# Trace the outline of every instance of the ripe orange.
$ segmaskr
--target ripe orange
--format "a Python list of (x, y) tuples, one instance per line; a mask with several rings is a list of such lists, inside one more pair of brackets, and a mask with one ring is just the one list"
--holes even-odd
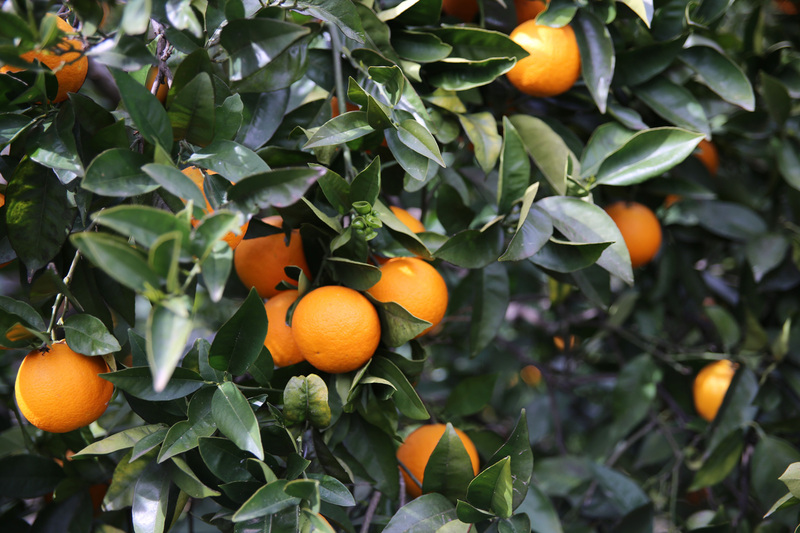
[[(204, 179), (203, 173), (198, 167), (190, 166), (183, 169), (181, 172), (191, 179), (200, 189), (206, 201), (206, 212), (211, 214), (214, 210), (205, 194), (203, 185)], [(222, 239), (234, 250), (241, 242), (249, 224), (246, 223), (241, 226), (238, 234), (233, 232), (228, 232)], [(200, 224), (200, 220), (192, 219), (192, 225), (196, 227)], [(207, 174), (216, 174), (216, 172), (209, 170)]]
[(516, 11), (518, 24), (533, 19), (546, 9), (547, 5), (541, 0), (515, 0), (514, 2)]
[(559, 28), (553, 28), (537, 24), (534, 20), (527, 20), (515, 28), (510, 35), (511, 39), (527, 51), (530, 55), (518, 61), (506, 75), (511, 83), (523, 93), (537, 97), (550, 97), (566, 92), (575, 84), (581, 74), (581, 60), (578, 46), (573, 29), (569, 25)]
[(420, 233), (425, 231), (425, 228), (421, 221), (412, 215), (405, 209), (395, 206), (390, 206), (390, 209), (398, 219), (410, 229), (414, 233)]
[(443, 0), (442, 5), (442, 12), (459, 19), (467, 23), (474, 20), (479, 11), (477, 0)]
[(619, 201), (605, 208), (608, 214), (617, 225), (629, 251), (632, 267), (636, 268), (646, 264), (652, 260), (658, 252), (662, 241), (662, 232), (660, 224), (653, 211), (640, 203)]
[(379, 281), (368, 290), (369, 294), (381, 302), (396, 302), (416, 317), (431, 322), (431, 326), (421, 333), (418, 337), (427, 333), (441, 321), (446, 311), (448, 303), (448, 291), (445, 281), (435, 268), (423, 260), (415, 257), (398, 257), (389, 260), (380, 267), (381, 277)]
[(716, 176), (719, 166), (720, 161), (718, 152), (716, 146), (711, 142), (703, 138), (697, 146), (697, 151), (695, 155), (703, 164), (712, 176)]
[(373, 355), (380, 341), (381, 333), (380, 321), (376, 310), (366, 297), (352, 289), (340, 286), (322, 286), (305, 295), (296, 306), (292, 320), (292, 333), (302, 356), (317, 369), (331, 373), (342, 373), (354, 370), (364, 365)]
[[(236, 248), (234, 255), (234, 267), (239, 278), (246, 287), (255, 287), (259, 295), (263, 298), (270, 298), (281, 292), (275, 287), (282, 281), (292, 284), (296, 283), (286, 275), (284, 268), (288, 266), (296, 266), (301, 268), (307, 277), (311, 277), (304, 253), (299, 230), (295, 229), (291, 233), (290, 239), (287, 244), (285, 234), (277, 234), (250, 239), (242, 240)], [(280, 228), (283, 222), (280, 216), (270, 216), (261, 220), (265, 223)]]
[[(565, 351), (566, 344), (564, 338), (560, 336), (553, 336), (553, 342), (556, 348), (561, 351)], [(569, 349), (573, 349), (577, 344), (578, 340), (575, 335), (569, 335)]]
[(665, 197), (664, 202), (663, 204), (665, 209), (670, 207), (679, 201), (682, 200), (682, 196), (675, 194), (669, 194)]
[[(424, 473), (429, 459), (439, 441), (446, 431), (446, 424), (430, 424), (421, 426), (408, 435), (405, 440), (397, 449), (396, 457), (420, 483), (419, 485), (400, 467), (401, 473), (405, 480), (406, 492), (414, 499), (422, 494), (421, 486), (424, 481)], [(466, 434), (461, 430), (454, 428), (456, 433), (461, 440), (470, 458), (475, 476), (479, 468), (479, 459), (476, 447)]]
[[(159, 85), (155, 95), (156, 97), (162, 104), (166, 103), (169, 88), (165, 78)], [(151, 91), (159, 70), (157, 66), (151, 66), (146, 77), (145, 86), (149, 91)]]
[[(332, 118), (336, 117), (340, 115), (338, 100), (338, 97), (332, 96), (330, 103), (331, 107)], [(354, 111), (358, 111), (359, 107), (354, 104), (350, 102), (346, 102), (345, 106), (347, 112)]]
[[(58, 91), (53, 103), (61, 102), (67, 99), (67, 93), (76, 92), (81, 88), (86, 78), (88, 67), (88, 58), (83, 54), (84, 46), (82, 40), (65, 38), (55, 47), (59, 49), (58, 54), (50, 50), (30, 50), (19, 57), (27, 62), (32, 63), (37, 60), (54, 72), (58, 83)], [(47, 17), (56, 17), (57, 27), (62, 31), (69, 34), (74, 34), (75, 30), (69, 23), (54, 14), (48, 14)], [(7, 65), (0, 68), (0, 73), (17, 72), (23, 69)]]
[(775, 0), (774, 3), (778, 10), (787, 15), (797, 15), (800, 11), (795, 3), (791, 0)]
[(709, 364), (702, 368), (695, 378), (693, 388), (694, 404), (699, 415), (710, 423), (716, 416), (736, 371), (738, 365), (729, 360), (721, 360)]
[(297, 290), (286, 290), (269, 299), (265, 304), (268, 321), (268, 331), (264, 343), (272, 356), (275, 365), (283, 367), (298, 363), (304, 359), (294, 339), (291, 326), (286, 321), (286, 315), (287, 311), (297, 298), (299, 294)]
[(58, 341), (48, 348), (33, 350), (24, 359), (18, 371), (15, 383), (15, 396), (21, 412), (29, 422), (40, 429), (54, 433), (64, 433), (83, 427), (97, 420), (105, 411), (113, 393), (113, 384), (97, 375), (110, 371), (102, 357), (91, 357), (79, 354), (70, 349), (64, 341)]
[(520, 370), (520, 375), (524, 383), (530, 386), (536, 386), (540, 383), (542, 378), (542, 374), (539, 368), (534, 365), (527, 365)]

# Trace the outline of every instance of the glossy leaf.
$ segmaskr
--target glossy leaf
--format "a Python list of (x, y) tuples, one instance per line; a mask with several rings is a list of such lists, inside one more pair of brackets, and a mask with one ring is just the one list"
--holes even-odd
[(557, 194), (566, 194), (566, 175), (570, 158), (574, 158), (563, 139), (546, 124), (542, 120), (532, 116), (524, 115), (514, 115), (510, 119), (523, 141), (526, 150), (533, 159), (534, 163), (542, 172), (550, 185)]
[(83, 188), (100, 195), (130, 197), (146, 193), (157, 189), (159, 184), (152, 179), (142, 168), (151, 161), (143, 155), (123, 148), (112, 148), (104, 152), (94, 159), (86, 171), (86, 175), (81, 184)]
[(473, 376), (465, 378), (458, 383), (452, 390), (444, 409), (449, 413), (455, 416), (466, 416), (474, 414), (483, 409), (490, 401), (492, 397), (497, 379), (497, 374), (487, 374), (489, 375)]
[(496, 120), (489, 112), (464, 115), (458, 115), (458, 118), (464, 131), (469, 139), (473, 144), (475, 156), (482, 170), (488, 174), (494, 167), (501, 153), (503, 140), (497, 131), (497, 127)]
[(675, 126), (707, 135), (710, 135), (710, 124), (700, 103), (689, 90), (662, 77), (657, 77), (637, 87), (637, 96), (657, 114)]
[(509, 276), (505, 267), (499, 263), (492, 263), (485, 268), (474, 272), (473, 277), (477, 286), (473, 289), (475, 293), (470, 332), (470, 355), (474, 357), (490, 344), (495, 338), (504, 319), (510, 298)]
[(138, 479), (133, 495), (132, 514), (132, 519), (135, 531), (158, 533), (165, 531), (168, 519), (167, 512), (169, 501), (170, 478), (167, 467), (160, 465), (150, 465)]
[(224, 27), (220, 36), (220, 44), (231, 54), (231, 80), (236, 81), (244, 79), (266, 66), (298, 39), (308, 34), (310, 30), (306, 27), (267, 18), (232, 20)]
[(327, 427), (331, 421), (331, 410), (328, 400), (328, 388), (324, 381), (316, 374), (310, 374), (306, 376), (293, 376), (286, 385), (283, 392), (284, 414), (287, 424), (292, 425), (303, 423), (307, 420), (313, 427), (320, 428)]
[(433, 451), (424, 471), (422, 493), (437, 492), (446, 496), (451, 501), (465, 497), (469, 483), (475, 476), (469, 456), (460, 438), (454, 430), (452, 425), (448, 423), (445, 431)]
[(381, 356), (374, 356), (370, 362), (369, 373), (374, 376), (382, 378), (389, 382), (395, 388), (395, 392), (392, 397), (399, 411), (409, 418), (416, 420), (428, 420), (430, 416), (424, 404), (411, 384), (401, 370), (388, 359)]
[(268, 484), (262, 487), (245, 502), (234, 514), (232, 518), (233, 522), (240, 522), (254, 518), (276, 513), (287, 508), (297, 506), (300, 502), (300, 498), (288, 495), (284, 490), (288, 482), (282, 479)]
[(115, 280), (134, 291), (143, 292), (160, 286), (160, 278), (149, 266), (141, 253), (122, 239), (101, 233), (76, 233), (71, 236), (72, 243), (95, 265), (102, 269)]
[(248, 451), (258, 458), (264, 460), (264, 454), (257, 420), (249, 402), (233, 382), (225, 382), (219, 386), (212, 399), (212, 415), (215, 423), (221, 432), (243, 450)]
[(493, 514), (502, 518), (510, 518), (512, 511), (512, 489), (511, 462), (510, 458), (506, 457), (482, 471), (469, 485), (467, 493), (467, 500), (473, 505), (480, 509), (490, 510)]
[(494, 262), (502, 253), (502, 232), (499, 224), (494, 224), (484, 231), (469, 229), (458, 233), (452, 237), (434, 253), (437, 257), (464, 268), (483, 268)]
[(77, 314), (67, 317), (64, 321), (64, 330), (67, 343), (71, 349), (83, 355), (96, 356), (118, 351), (122, 348), (116, 338), (110, 334), (100, 319), (88, 314)]
[(722, 481), (733, 469), (740, 460), (744, 444), (742, 430), (738, 430), (733, 432), (718, 445), (710, 454), (696, 473), (688, 490), (695, 490), (716, 484)]
[(230, 319), (222, 325), (212, 342), (209, 354), (210, 365), (217, 370), (226, 371), (236, 376), (244, 374), (260, 354), (267, 332), (267, 323), (266, 312), (262, 301), (255, 289), (251, 289), (248, 296)]
[(175, 369), (165, 388), (160, 391), (155, 391), (153, 387), (153, 379), (149, 367), (134, 367), (100, 375), (105, 379), (112, 382), (117, 387), (139, 398), (154, 401), (166, 401), (184, 397), (199, 389), (204, 384), (200, 375), (192, 371), (179, 367)]
[(168, 117), (171, 124), (174, 139), (184, 139), (189, 142), (201, 146), (207, 146), (215, 136), (215, 114), (213, 85), (210, 75), (201, 71), (197, 76), (179, 90), (170, 103), (168, 111)]
[(681, 60), (689, 66), (698, 75), (698, 79), (723, 99), (748, 111), (753, 111), (755, 107), (755, 96), (749, 80), (741, 68), (715, 48), (703, 46), (694, 46), (683, 51), (680, 56)]
[(65, 476), (60, 466), (51, 459), (46, 457), (29, 454), (22, 455), (10, 455), (0, 458), (0, 496), (12, 498), (32, 498), (50, 494)]
[(382, 532), (387, 533), (424, 533), (435, 531), (456, 519), (456, 510), (452, 503), (443, 495), (435, 493), (421, 495), (399, 509), (397, 513), (393, 516)]
[(172, 128), (166, 112), (163, 106), (152, 93), (126, 73), (112, 68), (111, 73), (119, 89), (122, 101), (132, 120), (144, 139), (150, 143), (160, 145), (163, 149), (168, 150), (172, 147)]
[(606, 112), (606, 104), (614, 71), (616, 58), (612, 39), (609, 30), (603, 22), (589, 10), (581, 10), (572, 25), (580, 51), (581, 59), (581, 74), (601, 114)]
[(252, 212), (270, 207), (286, 207), (298, 201), (302, 196), (324, 173), (324, 169), (296, 168), (288, 167), (252, 175), (235, 184), (228, 192), (228, 199), (236, 209), (246, 212)]

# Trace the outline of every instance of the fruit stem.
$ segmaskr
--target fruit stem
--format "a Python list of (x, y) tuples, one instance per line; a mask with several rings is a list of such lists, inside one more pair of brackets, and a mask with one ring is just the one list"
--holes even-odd
[[(57, 322), (60, 323), (63, 316), (63, 311), (57, 321), (58, 310), (61, 306), (66, 295), (62, 292), (57, 295), (52, 308), (51, 316), (47, 331), (46, 332), (53, 341), (57, 340), (55, 336), (54, 328)], [(77, 250), (68, 271), (63, 280), (64, 285), (68, 287), (70, 283), (81, 254), (79, 250)]]
[[(338, 30), (334, 25), (329, 23), (328, 30), (331, 37), (335, 85), (335, 89), (339, 108), (339, 114), (342, 115), (347, 112), (346, 105), (346, 93), (341, 62), (342, 48), (341, 38)], [(350, 150), (346, 143), (342, 143), (342, 147), (347, 179), (351, 181), (355, 176)]]

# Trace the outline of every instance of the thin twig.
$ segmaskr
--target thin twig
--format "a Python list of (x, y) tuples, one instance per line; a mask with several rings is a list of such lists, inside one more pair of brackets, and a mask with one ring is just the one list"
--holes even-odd
[[(46, 333), (50, 336), (53, 341), (55, 342), (54, 329), (57, 319), (58, 311), (65, 297), (65, 293), (59, 293), (56, 297), (52, 309), (50, 322)], [(70, 283), (81, 254), (79, 250), (77, 250), (66, 275), (63, 279), (64, 285), (68, 287)]]
[(366, 512), (362, 526), (360, 532), (363, 533), (368, 533), (370, 525), (376, 511), (378, 505), (382, 496), (381, 492), (375, 491), (373, 494)]

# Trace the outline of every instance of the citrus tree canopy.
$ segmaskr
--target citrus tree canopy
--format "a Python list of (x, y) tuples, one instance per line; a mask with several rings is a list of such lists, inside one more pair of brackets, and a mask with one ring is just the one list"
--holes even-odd
[(800, 524), (800, 117), (800, 18), (797, 0), (75, 0), (3, 0), (0, 11), (0, 530), (4, 533), (322, 532), (513, 533), (786, 532)]

